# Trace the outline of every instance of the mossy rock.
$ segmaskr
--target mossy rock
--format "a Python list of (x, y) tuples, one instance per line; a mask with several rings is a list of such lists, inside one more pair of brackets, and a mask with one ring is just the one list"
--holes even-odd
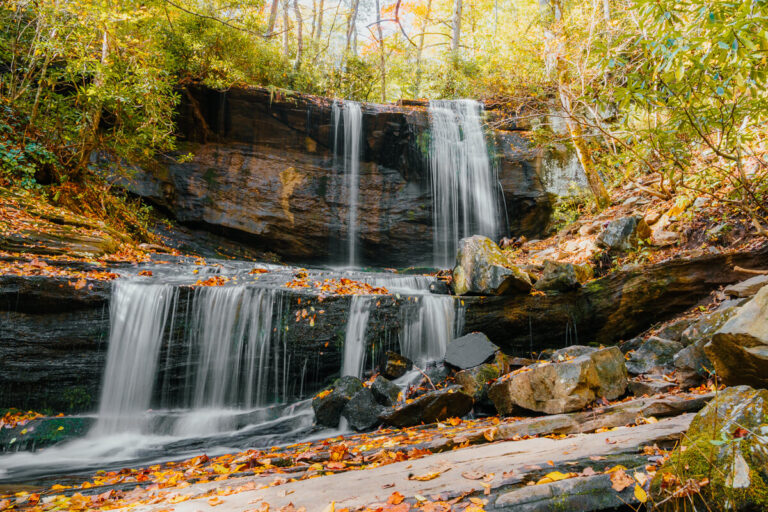
[(85, 436), (95, 421), (94, 417), (72, 416), (66, 417), (47, 417), (36, 419), (10, 429), (6, 428), (0, 429), (0, 452), (35, 450), (73, 439)]
[[(659, 503), (668, 498), (674, 489), (661, 489), (665, 473), (673, 475), (682, 483), (692, 480), (696, 482), (709, 481), (694, 498), (696, 509), (748, 511), (768, 509), (768, 408), (768, 391), (739, 386), (726, 389), (695, 416), (683, 444), (657, 472), (651, 487), (655, 502)], [(665, 510), (679, 510), (686, 498), (667, 500), (661, 508)]]

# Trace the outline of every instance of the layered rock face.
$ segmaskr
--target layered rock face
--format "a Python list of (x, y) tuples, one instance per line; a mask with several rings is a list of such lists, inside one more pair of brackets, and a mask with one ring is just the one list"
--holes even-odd
[[(347, 198), (341, 170), (334, 164), (333, 143), (332, 100), (297, 94), (273, 93), (266, 89), (255, 88), (220, 91), (192, 88), (179, 108), (180, 154), (192, 153), (192, 159), (183, 163), (167, 160), (158, 164), (157, 168), (139, 172), (131, 190), (167, 210), (184, 224), (211, 230), (278, 254), (286, 261), (321, 262), (340, 260), (348, 215)], [(363, 263), (402, 266), (432, 262), (432, 207), (429, 168), (429, 117), (425, 108), (384, 105), (363, 105), (358, 228)], [(547, 225), (551, 208), (549, 198), (538, 171), (555, 165), (530, 145), (522, 131), (496, 132), (494, 144), (507, 215), (512, 234), (538, 235)]]

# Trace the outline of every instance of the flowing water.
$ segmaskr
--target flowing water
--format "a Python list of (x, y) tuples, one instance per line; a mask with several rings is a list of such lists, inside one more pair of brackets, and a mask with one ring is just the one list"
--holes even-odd
[(343, 170), (344, 178), (344, 187), (347, 194), (347, 207), (348, 211), (347, 224), (347, 248), (347, 264), (352, 267), (359, 265), (358, 231), (359, 173), (360, 167), (362, 136), (362, 114), (361, 105), (353, 101), (346, 100), (333, 102), (332, 117), (334, 136), (334, 153), (342, 161), (336, 165)]
[(474, 100), (434, 100), (429, 102), (429, 111), (431, 135), (430, 154), (430, 168), (433, 198), (434, 264), (440, 267), (451, 266), (455, 260), (458, 241), (462, 238), (478, 234), (487, 236), (495, 240), (500, 235), (501, 219), (497, 176), (489, 155), (482, 123), (482, 105)]
[[(317, 363), (330, 356), (306, 344), (314, 332), (290, 339), (284, 334), (297, 323), (296, 299), (308, 300), (281, 286), (299, 269), (258, 265), (271, 271), (250, 278), (252, 264), (228, 262), (194, 269), (170, 268), (164, 273), (154, 266), (155, 277), (120, 279), (114, 283), (110, 311), (110, 335), (99, 410), (94, 427), (87, 437), (34, 452), (19, 452), (0, 456), (0, 480), (33, 481), (130, 466), (134, 467), (193, 456), (205, 451), (208, 455), (296, 442), (319, 434), (308, 398), (317, 392), (334, 370)], [(346, 277), (389, 288), (397, 326), (392, 332), (394, 346), (421, 366), (441, 360), (458, 318), (452, 297), (431, 295), (428, 290), (432, 277), (346, 271), (309, 270), (312, 279)], [(390, 328), (382, 324), (378, 309), (385, 296), (353, 296), (349, 299), (338, 374), (365, 377), (366, 367), (373, 369), (379, 360), (373, 342), (379, 330)], [(233, 280), (225, 286), (188, 288), (199, 275), (227, 275)]]

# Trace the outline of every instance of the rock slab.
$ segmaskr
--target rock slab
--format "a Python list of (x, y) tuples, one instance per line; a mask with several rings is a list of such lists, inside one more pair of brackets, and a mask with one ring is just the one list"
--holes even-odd
[(475, 332), (455, 339), (448, 344), (444, 358), (445, 363), (452, 366), (463, 370), (475, 367), (484, 363), (490, 359), (499, 351), (499, 347), (494, 344), (483, 333)]
[(496, 243), (484, 236), (477, 235), (462, 239), (459, 243), (457, 254), (457, 263), (453, 271), (452, 289), (456, 295), (503, 295), (528, 292), (532, 286), (530, 276), (523, 270), (511, 264)]

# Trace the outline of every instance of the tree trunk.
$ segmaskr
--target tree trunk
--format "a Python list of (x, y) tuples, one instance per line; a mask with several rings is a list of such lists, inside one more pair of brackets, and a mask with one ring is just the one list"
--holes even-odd
[(316, 29), (317, 13), (317, 0), (312, 0), (312, 9), (311, 26), (310, 39), (312, 42), (315, 38)]
[(427, 3), (425, 18), (422, 27), (417, 51), (416, 62), (416, 75), (414, 91), (414, 97), (418, 98), (420, 94), (420, 90), (421, 80), (423, 72), (422, 67), (422, 59), (425, 37), (426, 32), (431, 13), (432, 0), (428, 0)]
[(275, 25), (277, 17), (278, 10), (279, 4), (279, 0), (272, 0), (267, 30), (264, 37), (271, 37), (274, 32)]
[(359, 4), (359, 0), (352, 0), (352, 9), (349, 15), (347, 28), (346, 39), (346, 51), (350, 51), (352, 47), (353, 41), (353, 35), (356, 31), (356, 20), (358, 9)]
[(323, 25), (324, 3), (324, 0), (320, 0), (319, 5), (317, 23), (317, 29), (315, 35), (315, 39), (319, 41), (321, 37)]
[(283, 51), (285, 56), (288, 57), (289, 55), (289, 34), (290, 30), (289, 11), (289, 0), (284, 0), (283, 5)]
[(457, 56), (459, 52), (461, 33), (462, 1), (462, 0), (454, 0), (453, 19), (453, 31), (451, 47), (452, 51)]
[(375, 3), (379, 45), (380, 49), (380, 62), (381, 84), (381, 99), (382, 103), (386, 103), (386, 60), (382, 26), (381, 25), (381, 13), (379, 0), (376, 0)]
[(296, 59), (294, 67), (295, 70), (299, 70), (301, 66), (303, 49), (303, 20), (299, 6), (298, 0), (293, 0), (294, 9), (296, 18), (297, 32), (297, 50)]

